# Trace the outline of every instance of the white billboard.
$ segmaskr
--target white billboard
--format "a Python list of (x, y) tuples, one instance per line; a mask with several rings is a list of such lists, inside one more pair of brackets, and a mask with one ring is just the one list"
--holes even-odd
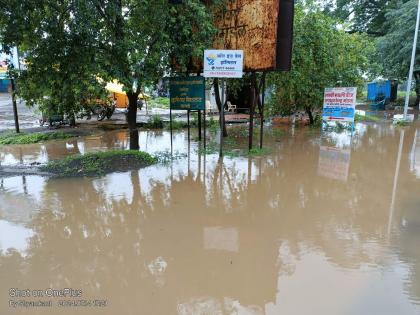
[(323, 113), (322, 117), (324, 121), (354, 122), (355, 110), (356, 103), (357, 87), (339, 87), (337, 88), (326, 88), (324, 94)]

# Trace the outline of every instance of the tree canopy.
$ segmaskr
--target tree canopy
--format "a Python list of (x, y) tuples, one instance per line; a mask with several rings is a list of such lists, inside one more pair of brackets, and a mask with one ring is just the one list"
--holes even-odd
[(212, 5), (205, 5), (201, 0), (185, 0), (180, 4), (169, 4), (168, 0), (58, 0), (10, 0), (5, 5), (0, 7), (0, 40), (5, 46), (6, 50), (14, 45), (24, 50), (28, 68), (19, 78), (20, 95), (31, 104), (43, 104), (68, 113), (73, 111), (89, 97), (98, 97), (104, 94), (103, 84), (110, 80), (116, 80), (123, 85), (129, 100), (129, 105), (127, 118), (130, 129), (136, 129), (137, 97), (146, 84), (153, 82), (172, 71), (171, 65), (176, 64), (178, 71), (185, 71), (189, 66), (191, 58), (201, 56), (203, 49), (210, 44), (216, 30), (213, 24), (212, 7), (219, 5), (223, 0), (212, 1)]
[(50, 0), (34, 1), (21, 1), (11, 0), (1, 7), (0, 30), (0, 40), (5, 51), (9, 52), (12, 46), (17, 46), (24, 50), (26, 69), (18, 78), (19, 94), (26, 100), (28, 105), (38, 104), (44, 112), (72, 113), (79, 108), (84, 100), (101, 96), (101, 87), (96, 78), (100, 71), (95, 62), (96, 50), (95, 44), (92, 40), (95, 36), (95, 20), (85, 1), (63, 1), (59, 2)]
[[(364, 0), (351, 1), (347, 0), (338, 0), (335, 7), (332, 3), (325, 10), (337, 18), (350, 20), (350, 30), (354, 32), (365, 32), (377, 43), (377, 53), (371, 61), (381, 66), (377, 74), (385, 77), (405, 80), (409, 70), (416, 20), (418, 1), (414, 0), (376, 0), (372, 1)], [(416, 59), (414, 76), (416, 80), (417, 104), (420, 102), (420, 57), (417, 53)], [(417, 44), (417, 52), (420, 51), (420, 41)]]
[[(387, 11), (386, 16), (387, 20), (385, 24), (387, 31), (385, 35), (378, 38), (378, 48), (383, 64), (383, 71), (384, 75), (391, 76), (401, 79), (406, 79), (409, 69), (416, 22), (417, 10), (418, 1), (413, 0), (408, 1), (400, 1), (397, 7), (391, 10)], [(420, 67), (420, 56), (416, 56), (416, 68)], [(417, 50), (420, 48), (420, 44), (418, 41)]]
[(361, 86), (364, 82), (363, 76), (367, 74), (369, 67), (369, 55), (374, 53), (374, 44), (363, 34), (350, 34), (338, 28), (338, 21), (317, 9), (308, 9), (300, 5), (295, 10), (294, 35), (294, 42), (292, 62), (292, 70), (287, 73), (270, 73), (269, 80), (274, 89), (272, 106), (274, 111), (286, 113), (299, 109), (305, 110), (309, 115), (312, 123), (313, 119), (312, 111), (322, 106), (323, 92), (326, 87), (343, 86)]
[(395, 8), (397, 4), (397, 0), (357, 0), (353, 1), (347, 0), (334, 0), (329, 2), (328, 0), (324, 10), (331, 15), (342, 20), (350, 21), (350, 29), (355, 32), (362, 32), (374, 36), (379, 36), (384, 35), (387, 29), (385, 23), (387, 20), (386, 14), (388, 10)]

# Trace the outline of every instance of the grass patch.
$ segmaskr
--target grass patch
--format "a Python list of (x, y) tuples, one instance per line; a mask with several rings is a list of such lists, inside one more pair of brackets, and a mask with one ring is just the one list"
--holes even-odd
[(148, 106), (151, 108), (158, 108), (169, 109), (170, 101), (171, 100), (167, 97), (157, 97), (148, 101)]
[(10, 133), (0, 134), (0, 145), (23, 144), (30, 144), (37, 143), (50, 140), (54, 140), (71, 138), (72, 136), (63, 132), (50, 132), (48, 133), (33, 133), (29, 134), (25, 133)]
[(248, 155), (253, 156), (261, 156), (266, 155), (271, 153), (273, 151), (269, 148), (254, 148), (249, 151)]
[(379, 117), (367, 115), (362, 116), (364, 115), (355, 114), (355, 122), (379, 122), (381, 119)]
[(61, 160), (55, 161), (51, 161), (46, 165), (39, 168), (43, 171), (52, 173), (60, 177), (75, 176), (88, 176), (103, 175), (109, 172), (120, 171), (126, 171), (132, 169), (136, 169), (156, 163), (158, 159), (147, 153), (140, 151), (134, 151), (115, 150), (103, 152), (89, 153), (83, 155), (77, 155), (69, 156)]

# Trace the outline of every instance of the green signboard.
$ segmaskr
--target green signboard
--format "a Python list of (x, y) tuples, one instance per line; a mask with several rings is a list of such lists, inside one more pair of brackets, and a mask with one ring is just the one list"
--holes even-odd
[(170, 79), (170, 108), (174, 110), (205, 110), (205, 82), (203, 77), (199, 76), (193, 77), (174, 77)]

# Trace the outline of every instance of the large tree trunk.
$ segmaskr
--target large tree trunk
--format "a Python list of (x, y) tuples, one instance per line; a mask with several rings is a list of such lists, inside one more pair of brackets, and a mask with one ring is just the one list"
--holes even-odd
[(70, 127), (75, 127), (76, 125), (76, 116), (74, 112), (75, 111), (71, 111), (69, 114), (69, 123)]
[(314, 123), (314, 119), (312, 111), (310, 107), (306, 107), (305, 110), (309, 117), (310, 123), (310, 125), (313, 125)]
[(126, 115), (130, 136), (130, 150), (139, 150), (139, 136), (137, 126), (137, 102), (139, 93), (128, 92), (127, 95), (129, 102), (127, 116)]
[[(214, 81), (214, 86), (216, 103), (220, 114), (220, 112), (225, 104), (224, 103), (223, 105), (220, 97), (219, 86), (219, 82), (218, 78), (215, 78)], [(226, 127), (226, 123), (224, 120), (223, 125), (223, 136), (226, 137), (228, 136)]]

